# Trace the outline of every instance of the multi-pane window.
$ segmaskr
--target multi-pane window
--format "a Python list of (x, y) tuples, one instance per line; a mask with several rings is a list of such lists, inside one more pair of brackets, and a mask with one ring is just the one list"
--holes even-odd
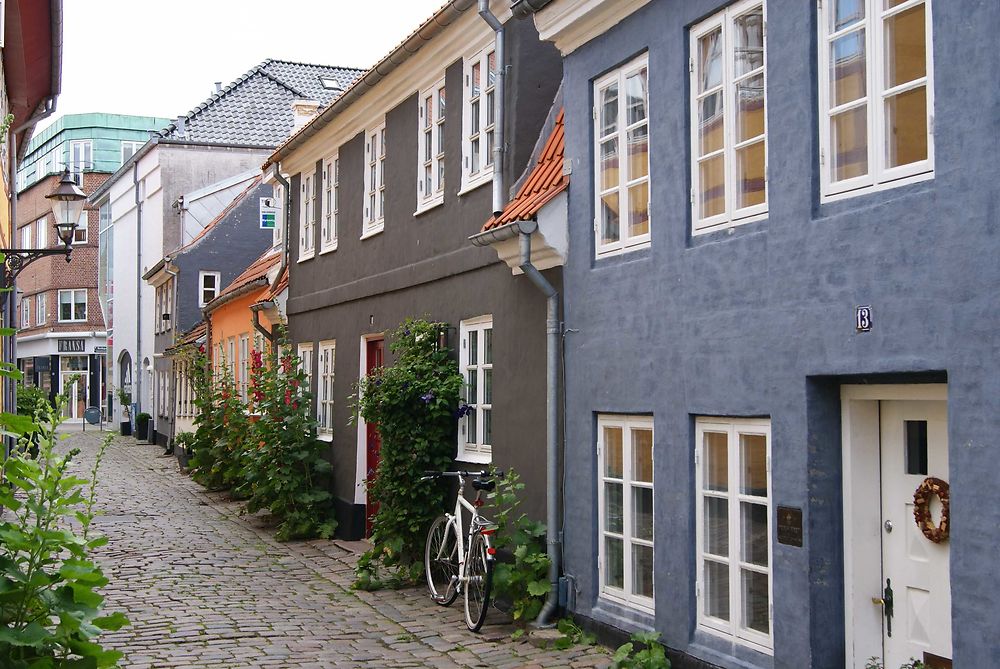
[(300, 368), (305, 375), (306, 379), (303, 392), (311, 392), (312, 384), (313, 343), (303, 343), (298, 345), (297, 351)]
[(48, 225), (47, 218), (44, 217), (37, 220), (35, 224), (36, 228), (36, 248), (48, 248), (48, 243), (47, 239), (48, 233)]
[(275, 206), (277, 209), (277, 213), (273, 235), (273, 246), (277, 247), (281, 245), (283, 241), (284, 227), (284, 214), (285, 210), (284, 189), (280, 184), (275, 184), (273, 188)]
[(23, 297), (21, 301), (20, 327), (25, 328), (30, 327), (30, 299), (27, 297)]
[(693, 233), (698, 234), (746, 222), (766, 213), (766, 141), (764, 7), (760, 0), (751, 0), (735, 4), (696, 26), (691, 32), (691, 73), (692, 181)]
[(92, 152), (92, 142), (89, 140), (71, 141), (69, 150), (70, 152), (70, 171), (78, 185), (82, 185), (82, 177), (84, 170), (88, 170), (93, 168)]
[(653, 482), (653, 417), (647, 416), (598, 415), (598, 443), (600, 531), (599, 566), (601, 595), (652, 612), (654, 605), (653, 572), (654, 507)]
[(315, 236), (314, 232), (316, 191), (313, 173), (304, 173), (301, 178), (301, 186), (299, 236), (299, 262), (313, 257), (315, 252)]
[(318, 433), (321, 438), (332, 438), (333, 432), (333, 419), (335, 364), (335, 356), (336, 342), (331, 340), (319, 342), (318, 359), (317, 416), (318, 428)]
[(87, 289), (75, 289), (73, 290), (61, 290), (58, 292), (59, 304), (59, 322), (78, 322), (87, 320)]
[(237, 371), (236, 364), (237, 366), (236, 349), (236, 337), (229, 337), (227, 341), (228, 353), (227, 364), (227, 368), (226, 370), (229, 376), (235, 383), (237, 378)]
[(468, 406), (467, 412), (460, 422), (458, 453), (459, 459), (477, 462), (490, 462), (492, 453), (492, 411), (493, 385), (492, 316), (484, 316), (460, 322), (460, 366), (464, 379), (465, 402)]
[(930, 0), (830, 0), (823, 4), (819, 21), (820, 35), (821, 172), (824, 196), (877, 187), (908, 177), (927, 177), (933, 173), (933, 98)]
[(648, 58), (644, 55), (622, 68), (595, 82), (594, 136), (597, 165), (595, 171), (595, 248), (598, 256), (622, 252), (650, 244), (650, 206), (648, 112)]
[(36, 325), (42, 325), (46, 323), (47, 319), (47, 308), (46, 293), (38, 293), (35, 297)]
[(239, 340), (239, 389), (241, 398), (245, 403), (248, 398), (249, 366), (250, 350), (248, 334), (241, 334)]
[(363, 237), (382, 231), (384, 224), (385, 188), (386, 144), (386, 129), (384, 121), (381, 125), (366, 133), (365, 152), (365, 178), (364, 182), (365, 192), (364, 218)]
[(497, 103), (495, 86), (498, 72), (495, 52), (492, 45), (465, 60), (463, 108), (464, 113), (463, 162), (463, 190), (483, 182), (492, 175), (496, 129)]
[(129, 141), (125, 140), (121, 142), (121, 163), (125, 162), (135, 154), (141, 147), (144, 143), (137, 141)]
[(32, 248), (32, 225), (26, 225), (21, 228), (21, 247), (24, 249), (28, 249)]
[(419, 122), (420, 139), (418, 173), (418, 211), (442, 202), (444, 194), (444, 125), (446, 96), (445, 83), (443, 79), (420, 95)]
[(766, 419), (733, 419), (698, 417), (696, 424), (695, 458), (697, 499), (696, 520), (698, 567), (697, 583), (699, 628), (722, 634), (762, 651), (770, 652), (773, 646), (771, 620), (770, 421)]
[(203, 307), (215, 298), (218, 294), (220, 289), (221, 275), (219, 272), (200, 271), (199, 274), (199, 306)]
[(80, 218), (74, 231), (73, 242), (75, 244), (85, 244), (88, 240), (89, 216), (89, 211), (85, 210), (81, 214)]
[(323, 210), (321, 228), (321, 253), (337, 249), (338, 233), (339, 195), (339, 157), (335, 155), (325, 161), (322, 175), (323, 181)]

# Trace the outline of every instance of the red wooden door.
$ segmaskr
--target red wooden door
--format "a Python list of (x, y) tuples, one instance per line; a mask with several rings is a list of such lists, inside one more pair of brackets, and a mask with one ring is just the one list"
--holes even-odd
[[(378, 430), (378, 425), (374, 423), (366, 423), (366, 455), (367, 471), (366, 476), (367, 480), (372, 480), (377, 471), (380, 459), (381, 440)], [(366, 376), (370, 376), (373, 370), (383, 366), (384, 352), (384, 339), (367, 340), (366, 349)], [(366, 536), (370, 536), (374, 517), (378, 510), (378, 502), (368, 499), (366, 510)]]

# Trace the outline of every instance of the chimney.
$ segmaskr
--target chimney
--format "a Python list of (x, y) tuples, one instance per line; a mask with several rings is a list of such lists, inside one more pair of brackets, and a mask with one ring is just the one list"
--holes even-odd
[(178, 116), (175, 120), (174, 124), (176, 129), (174, 134), (179, 138), (184, 138), (186, 134), (186, 116)]
[(297, 99), (292, 101), (291, 105), (293, 114), (293, 120), (292, 133), (297, 131), (317, 115), (320, 104), (318, 101), (310, 100)]
[(218, 94), (222, 92), (222, 81), (218, 81), (214, 83), (215, 87), (215, 93)]

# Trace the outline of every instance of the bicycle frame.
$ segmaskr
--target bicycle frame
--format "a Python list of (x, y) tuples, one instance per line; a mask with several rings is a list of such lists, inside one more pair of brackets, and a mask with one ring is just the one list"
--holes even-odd
[[(467, 547), (471, 545), (473, 538), (477, 533), (481, 533), (486, 543), (488, 553), (487, 560), (493, 562), (493, 558), (490, 537), (494, 530), (483, 531), (493, 523), (480, 515), (476, 504), (467, 500), (464, 496), (465, 477), (475, 475), (487, 475), (489, 472), (445, 472), (441, 475), (455, 474), (459, 480), (459, 486), (454, 513), (445, 513), (449, 527), (454, 527), (458, 538), (458, 552), (459, 564), (458, 573), (453, 579), (453, 584), (458, 593), (462, 592), (463, 585), (468, 582), (469, 577), (466, 573), (467, 561)], [(464, 520), (463, 509), (471, 514), (467, 533), (463, 531)], [(481, 491), (477, 491), (475, 502), (480, 501)]]

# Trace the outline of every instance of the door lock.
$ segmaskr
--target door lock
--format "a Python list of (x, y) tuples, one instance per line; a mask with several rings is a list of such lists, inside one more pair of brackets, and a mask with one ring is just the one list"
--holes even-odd
[(893, 524), (891, 520), (887, 520), (884, 522), (884, 526), (886, 533), (891, 533), (893, 530)]

